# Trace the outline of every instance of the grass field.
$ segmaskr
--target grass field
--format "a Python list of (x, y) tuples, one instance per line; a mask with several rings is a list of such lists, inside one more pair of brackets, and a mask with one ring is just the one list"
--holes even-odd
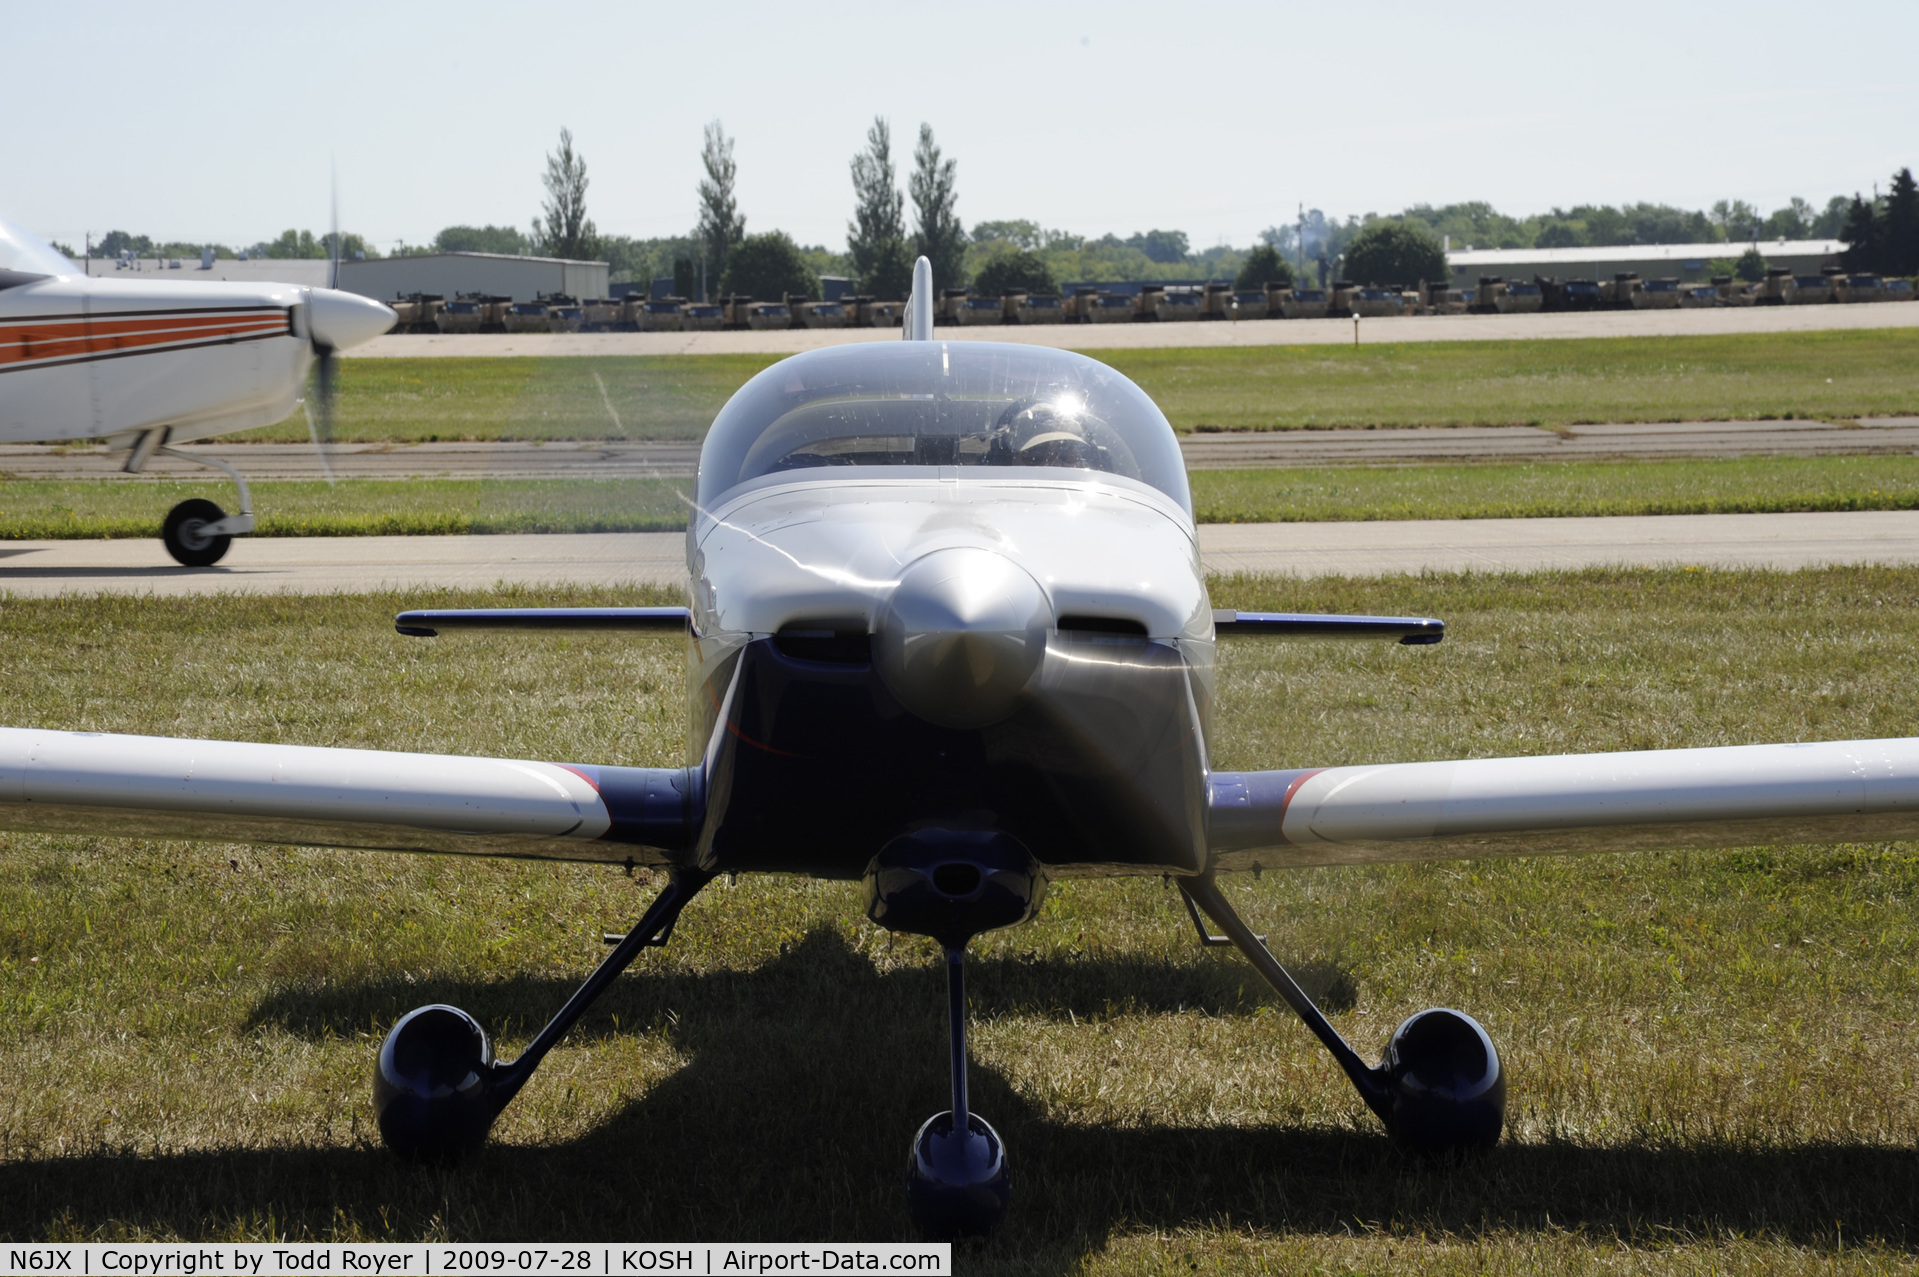
[(1179, 430), (1257, 430), (1351, 426), (1440, 426), (1791, 418), (1840, 419), (1919, 412), (1919, 329), (1834, 333), (1378, 345), (1341, 347), (1096, 352), (1146, 389)]
[[(1825, 333), (1633, 339), (1381, 344), (1352, 347), (1280, 347), (1090, 352), (1140, 383), (1180, 431), (1387, 425), (1477, 425), (1802, 417), (1829, 419), (1919, 413), (1919, 329), (1891, 329)], [(732, 391), (777, 356), (345, 359), (342, 364), (338, 434), (347, 440), (697, 438)], [(249, 438), (304, 440), (308, 426), (298, 416)]]
[[(1174, 896), (1155, 881), (1058, 884), (1035, 924), (982, 938), (973, 983), (976, 1103), (1008, 1139), (1018, 1197), (1004, 1234), (958, 1255), (961, 1272), (1909, 1272), (1919, 1260), (1919, 858), (1908, 845), (1860, 845), (1265, 874), (1226, 887), (1368, 1055), (1417, 1007), (1459, 1005), (1487, 1023), (1511, 1070), (1509, 1137), (1486, 1159), (1448, 1168), (1399, 1158), (1319, 1049), (1234, 955), (1197, 948)], [(597, 936), (637, 916), (651, 886), (612, 869), (20, 836), (0, 840), (0, 1228), (5, 1237), (899, 1238), (907, 1235), (899, 1169), (916, 1123), (945, 1104), (943, 984), (931, 942), (890, 938), (860, 921), (852, 887), (779, 879), (715, 885), (555, 1051), (473, 1165), (419, 1171), (379, 1151), (367, 1102), (373, 1048), (395, 1015), (434, 999), (466, 1005), (515, 1049), (603, 952)], [(1215, 763), (1228, 768), (1906, 734), (1919, 722), (1919, 571), (1858, 569), (1792, 574), (1686, 572), (1219, 583), (1219, 606), (1437, 614), (1451, 624), (1439, 648), (1236, 643), (1225, 650)], [(7, 600), (0, 723), (650, 764), (677, 762), (684, 727), (679, 646), (661, 640), (485, 636), (418, 642), (391, 634), (392, 611), (434, 599), (402, 597)]]
[[(692, 480), (425, 480), (346, 480), (330, 487), (325, 481), (252, 483), (259, 536), (435, 535), (478, 533), (642, 531), (684, 529)], [(188, 497), (206, 497), (230, 512), (236, 505), (232, 484), (215, 480), (16, 480), (0, 483), (0, 540), (152, 537), (171, 506)]]
[[(1919, 457), (1893, 456), (1567, 463), (1191, 472), (1196, 511), (1200, 522), (1241, 522), (1578, 516), (1919, 508)], [(686, 526), (691, 480), (365, 480), (340, 482), (262, 482), (254, 485), (259, 532), (267, 536), (376, 535), (674, 530)], [(0, 485), (0, 540), (154, 536), (168, 508), (188, 496), (206, 496), (231, 509), (232, 488), (218, 481), (11, 481)]]

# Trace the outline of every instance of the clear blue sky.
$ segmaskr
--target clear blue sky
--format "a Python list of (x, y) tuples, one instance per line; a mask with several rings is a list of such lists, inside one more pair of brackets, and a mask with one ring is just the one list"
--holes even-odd
[(680, 233), (693, 224), (701, 125), (717, 116), (737, 139), (740, 200), (750, 231), (783, 228), (804, 242), (842, 246), (852, 199), (846, 164), (876, 112), (892, 119), (903, 182), (913, 134), (923, 119), (957, 161), (962, 219), (1023, 217), (1086, 234), (1181, 228), (1199, 245), (1246, 242), (1303, 203), (1338, 215), (1479, 198), (1515, 214), (1581, 202), (1658, 201), (1693, 207), (1741, 197), (1768, 211), (1796, 193), (1819, 203), (1919, 163), (1919, 3), (1878, 0), (1826, 10), (1770, 3), (1446, 6), (1244, 3), (784, 4), (210, 3), (49, 5), (40, 0), (0, 0), (12, 122), (0, 138), (0, 214), (67, 241), (116, 227), (161, 238), (250, 243), (291, 226), (325, 229), (330, 161), (338, 164), (342, 224), (382, 245), (424, 241), (451, 222), (528, 224), (540, 205), (543, 156), (567, 125), (590, 166), (589, 209), (602, 231), (644, 236)]

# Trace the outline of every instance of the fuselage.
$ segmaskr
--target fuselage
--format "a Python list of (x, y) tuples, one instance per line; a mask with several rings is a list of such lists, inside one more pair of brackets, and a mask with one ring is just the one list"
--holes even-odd
[[(692, 642), (689, 758), (706, 769), (706, 821), (697, 858), (712, 868), (859, 877), (889, 840), (922, 828), (988, 832), (1017, 839), (1049, 874), (1198, 871), (1206, 861), (1207, 726), (1213, 687), (1213, 623), (1191, 515), (1182, 495), (1112, 470), (1073, 465), (913, 464), (781, 467), (727, 488), (696, 510), (688, 534)], [(950, 438), (927, 432), (916, 452), (955, 451)], [(1155, 410), (1149, 427), (1177, 457), (1173, 434)], [(1011, 397), (982, 415), (1005, 417), (1025, 402)], [(834, 412), (873, 427), (840, 398)], [(841, 457), (850, 445), (833, 435), (825, 451)], [(883, 406), (916, 400), (903, 394), (877, 399)], [(900, 457), (914, 450), (887, 435)]]
[(0, 290), (0, 440), (11, 442), (111, 438), (167, 425), (174, 443), (272, 424), (295, 411), (312, 362), (311, 342), (296, 327), (310, 288), (269, 284), (204, 284), (88, 278), (76, 275), (47, 277)]
[(297, 408), (316, 352), (346, 350), (388, 330), (396, 314), (382, 303), (337, 290), (283, 284), (92, 278), (44, 241), (0, 219), (0, 442), (51, 442), (103, 437), (122, 447), (153, 431), (153, 442), (177, 443), (277, 423)]

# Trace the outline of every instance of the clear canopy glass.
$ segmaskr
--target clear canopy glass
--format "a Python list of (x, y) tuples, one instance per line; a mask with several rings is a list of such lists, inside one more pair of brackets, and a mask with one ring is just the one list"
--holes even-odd
[(43, 239), (4, 219), (0, 219), (0, 270), (33, 275), (79, 275), (80, 268)]
[(1143, 482), (1168, 495), (1190, 513), (1191, 502), (1183, 460), (1171, 425), (1150, 398), (1129, 380), (1103, 363), (1069, 352), (995, 342), (867, 342), (813, 351), (783, 361), (752, 378), (721, 409), (701, 450), (697, 500), (709, 510), (727, 491), (761, 477), (849, 466), (922, 468), (935, 475), (940, 467), (995, 467), (1104, 472)]

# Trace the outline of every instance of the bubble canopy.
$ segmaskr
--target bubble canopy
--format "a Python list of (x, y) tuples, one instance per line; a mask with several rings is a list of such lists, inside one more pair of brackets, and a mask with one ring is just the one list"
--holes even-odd
[(814, 472), (835, 467), (883, 467), (936, 475), (942, 467), (1004, 467), (1009, 475), (1100, 471), (1149, 484), (1192, 512), (1183, 459), (1171, 426), (1152, 400), (1132, 382), (1103, 363), (1069, 352), (1000, 342), (867, 342), (807, 352), (782, 361), (752, 378), (725, 404), (704, 441), (699, 464), (698, 502), (708, 510), (740, 484), (776, 475), (832, 477)]

